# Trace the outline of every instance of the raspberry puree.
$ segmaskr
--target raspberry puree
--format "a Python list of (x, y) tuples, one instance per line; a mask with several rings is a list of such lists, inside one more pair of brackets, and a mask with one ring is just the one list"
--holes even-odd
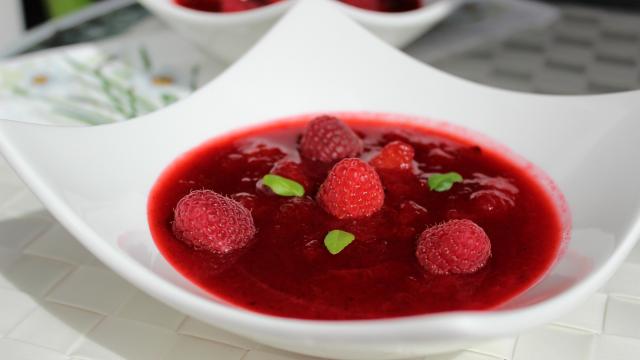
[[(372, 115), (340, 115), (364, 142), (364, 151), (358, 156), (367, 162), (374, 159), (385, 144), (399, 140), (414, 147), (415, 155), (411, 169), (377, 168), (385, 193), (382, 208), (369, 217), (340, 219), (328, 214), (315, 200), (316, 194), (332, 165), (300, 157), (298, 144), (309, 117), (273, 123), (208, 141), (180, 157), (164, 171), (151, 191), (148, 203), (148, 217), (153, 238), (162, 255), (184, 276), (217, 298), (246, 309), (277, 316), (310, 319), (365, 319), (394, 317), (457, 310), (476, 310), (496, 307), (534, 285), (556, 260), (566, 230), (560, 205), (530, 167), (506, 157), (504, 151), (434, 125), (426, 125), (408, 121), (388, 121)], [(179, 200), (192, 190), (211, 190), (234, 199), (250, 210), (257, 231), (248, 247), (222, 256), (203, 249), (198, 250), (175, 238), (172, 229), (174, 210)], [(416, 241), (425, 229), (452, 219), (470, 219), (482, 228), (491, 242), (491, 255), (484, 266), (474, 273), (438, 275), (425, 271), (416, 258)], [(285, 197), (274, 194), (263, 185), (260, 179), (286, 160), (301, 164), (306, 193), (304, 197)], [(335, 255), (330, 254), (323, 242), (326, 233), (335, 228), (355, 234), (354, 242)], [(431, 191), (427, 179), (432, 173), (458, 172), (464, 179), (443, 192)]]
[[(282, 1), (283, 0), (174, 0), (176, 4), (196, 10), (210, 12), (234, 12), (248, 10), (268, 5)], [(340, 1), (363, 9), (382, 12), (403, 12), (418, 9), (422, 4), (422, 0), (338, 0)]]

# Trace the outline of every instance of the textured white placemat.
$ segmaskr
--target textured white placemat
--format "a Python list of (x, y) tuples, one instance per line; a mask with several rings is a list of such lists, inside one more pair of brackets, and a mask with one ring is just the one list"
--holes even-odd
[[(483, 84), (519, 91), (552, 94), (592, 94), (616, 92), (640, 89), (640, 12), (604, 11), (600, 9), (576, 6), (563, 6), (559, 20), (549, 26), (535, 28), (513, 34), (503, 41), (495, 41), (478, 44), (474, 49), (462, 51), (437, 60), (431, 64), (441, 69)], [(420, 56), (420, 46), (409, 48), (411, 54)]]

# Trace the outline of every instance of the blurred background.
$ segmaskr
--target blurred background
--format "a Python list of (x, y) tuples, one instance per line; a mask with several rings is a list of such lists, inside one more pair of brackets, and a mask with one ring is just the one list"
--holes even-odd
[(112, 0), (2, 0), (0, 3), (0, 47), (18, 38), (21, 33), (45, 22), (50, 19), (61, 17), (101, 1), (114, 1)]
[[(71, 13), (100, 2), (117, 2), (121, 0), (2, 0), (0, 3), (0, 47), (18, 38), (19, 35), (25, 31), (43, 23), (50, 19), (58, 18)], [(545, 2), (551, 4), (562, 4), (573, 3), (575, 4), (625, 10), (640, 11), (640, 1), (636, 0), (546, 0)]]
[(63, 16), (100, 1), (110, 1), (108, 0), (20, 0), (23, 10), (25, 27), (30, 28), (40, 24), (51, 18)]
[[(517, 91), (554, 94), (589, 94), (640, 89), (640, 0), (472, 0), (404, 50), (410, 55), (443, 70), (476, 82)], [(105, 39), (130, 43), (138, 37), (135, 47), (143, 46), (151, 55), (145, 58), (171, 58), (175, 53), (166, 54), (167, 48), (183, 46), (179, 36), (170, 42), (159, 41), (158, 46), (153, 46), (153, 34), (176, 35), (134, 0), (0, 0), (0, 58), (12, 58), (39, 50), (80, 43), (100, 44)], [(201, 74), (197, 80), (189, 81), (188, 91), (211, 79), (228, 65), (227, 61), (205, 56), (194, 47), (180, 52), (170, 65), (186, 67), (191, 60), (198, 57), (197, 71), (187, 70), (189, 79), (195, 73)], [(106, 50), (109, 58), (127, 58), (123, 54)], [(157, 76), (162, 77), (177, 70), (171, 70)]]
[[(587, 94), (623, 91), (640, 89), (640, 0), (472, 0), (429, 32), (404, 49), (409, 55), (443, 70), (476, 82), (517, 91), (554, 94)], [(151, 57), (158, 57), (153, 53), (165, 53), (168, 47), (182, 46), (180, 38), (152, 46), (152, 34), (175, 34), (134, 0), (0, 0), (0, 58), (11, 58), (39, 50), (80, 43), (99, 43), (104, 40), (132, 42), (134, 38), (139, 37), (138, 46), (143, 46), (151, 51)], [(188, 91), (212, 78), (228, 64), (224, 60), (205, 57), (198, 60), (199, 78), (188, 87)], [(192, 59), (203, 55), (194, 47), (180, 52), (181, 58), (172, 59), (174, 63), (184, 67)], [(124, 55), (111, 52), (109, 56), (121, 59)], [(162, 54), (162, 58), (170, 57), (174, 54)]]

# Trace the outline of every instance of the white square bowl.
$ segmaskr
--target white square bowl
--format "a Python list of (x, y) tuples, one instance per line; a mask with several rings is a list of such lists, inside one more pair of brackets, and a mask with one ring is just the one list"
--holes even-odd
[[(190, 97), (168, 108), (125, 123), (93, 127), (57, 127), (0, 121), (0, 150), (57, 219), (103, 262), (140, 289), (183, 312), (230, 331), (278, 348), (319, 356), (358, 359), (398, 358), (458, 349), (486, 339), (513, 334), (550, 321), (576, 306), (606, 281), (633, 246), (639, 233), (640, 142), (635, 138), (640, 130), (640, 92), (595, 96), (562, 97), (531, 95), (497, 90), (459, 79), (425, 66), (376, 39), (339, 13), (329, 1), (310, 0), (300, 2), (257, 46), (221, 76)], [(557, 263), (539, 284), (497, 310), (453, 312), (382, 320), (342, 321), (317, 321), (277, 318), (223, 304), (191, 284), (171, 267), (156, 250), (146, 222), (146, 197), (160, 172), (179, 155), (210, 138), (229, 131), (296, 114), (329, 111), (363, 111), (397, 113), (442, 120), (480, 132), (505, 145), (550, 174), (566, 197), (574, 220), (571, 239)]]

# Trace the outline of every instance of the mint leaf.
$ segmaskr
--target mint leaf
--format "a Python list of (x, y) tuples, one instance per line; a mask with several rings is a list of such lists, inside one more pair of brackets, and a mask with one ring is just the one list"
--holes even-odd
[(345, 231), (339, 230), (330, 230), (325, 237), (324, 242), (325, 246), (332, 255), (336, 255), (349, 245), (355, 239), (355, 235)]
[(431, 175), (428, 179), (428, 183), (430, 190), (438, 192), (442, 192), (447, 191), (452, 188), (453, 184), (457, 182), (461, 182), (463, 179), (459, 173), (455, 172), (450, 172), (446, 173), (436, 173)]
[(269, 187), (272, 191), (278, 195), (283, 196), (294, 196), (301, 197), (305, 195), (305, 190), (303, 186), (297, 182), (277, 175), (271, 174), (267, 174), (262, 179), (264, 184)]

